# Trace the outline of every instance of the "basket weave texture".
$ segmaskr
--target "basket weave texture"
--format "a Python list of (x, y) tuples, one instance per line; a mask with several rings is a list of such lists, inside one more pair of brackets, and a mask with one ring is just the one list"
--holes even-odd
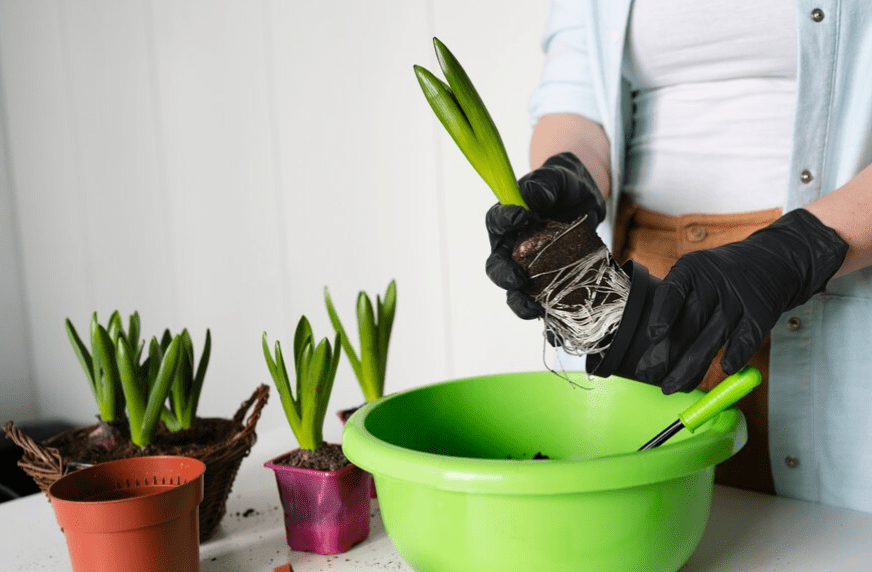
[[(197, 419), (197, 424), (208, 424), (221, 439), (199, 447), (196, 443), (186, 443), (185, 456), (196, 458), (206, 465), (204, 477), (204, 497), (199, 509), (199, 533), (201, 542), (208, 540), (213, 535), (226, 511), (226, 503), (242, 460), (248, 455), (256, 440), (255, 429), (269, 394), (269, 387), (261, 384), (240, 407), (232, 419), (214, 418)], [(18, 464), (36, 483), (43, 492), (47, 494), (48, 488), (62, 476), (87, 466), (76, 459), (66, 457), (63, 451), (63, 444), (78, 440), (87, 440), (89, 435), (97, 426), (70, 429), (41, 442), (35, 441), (10, 422), (2, 426), (7, 437), (24, 451)], [(172, 437), (178, 445), (184, 440), (184, 433)], [(150, 454), (150, 449), (143, 449), (142, 454)]]

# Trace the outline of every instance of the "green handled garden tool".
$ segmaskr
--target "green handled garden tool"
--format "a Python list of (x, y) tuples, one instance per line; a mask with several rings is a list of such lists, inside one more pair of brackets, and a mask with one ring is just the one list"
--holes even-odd
[(746, 367), (738, 372), (726, 378), (678, 416), (678, 419), (658, 434), (639, 449), (641, 451), (660, 446), (683, 428), (687, 428), (691, 433), (714, 416), (732, 405), (746, 395), (761, 383), (762, 379), (761, 373), (755, 367)]

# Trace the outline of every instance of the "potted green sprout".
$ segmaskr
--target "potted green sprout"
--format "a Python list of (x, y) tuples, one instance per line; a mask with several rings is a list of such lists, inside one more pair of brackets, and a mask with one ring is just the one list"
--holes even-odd
[(324, 443), (323, 424), (338, 365), (340, 350), (339, 333), (332, 344), (326, 337), (316, 343), (309, 321), (304, 315), (299, 321), (294, 336), (292, 376), (288, 372), (280, 342), (275, 341), (274, 352), (270, 351), (266, 331), (262, 337), (262, 347), (268, 370), (279, 393), (286, 418), (299, 444), (298, 448), (266, 462), (264, 466), (274, 471), (284, 512), (287, 544), (294, 550), (330, 554), (343, 553), (369, 535), (369, 495), (371, 476), (349, 462), (342, 452), (340, 445)]
[[(195, 359), (194, 348), (188, 329), (184, 329), (179, 337), (181, 342), (179, 358), (179, 362), (169, 395), (169, 406), (162, 411), (161, 418), (170, 430), (174, 431), (191, 429), (194, 425), (201, 392), (211, 353), (211, 332), (207, 328), (203, 350), (198, 365), (194, 369)], [(166, 350), (174, 338), (169, 330), (165, 330), (160, 346)]]
[(268, 396), (269, 387), (261, 384), (231, 419), (197, 417), (197, 409), (211, 350), (211, 335), (208, 329), (202, 354), (196, 368), (191, 337), (186, 329), (176, 336), (165, 330), (161, 340), (153, 336), (148, 344), (142, 338), (139, 314), (135, 312), (130, 316), (126, 330), (120, 314), (116, 310), (104, 326), (93, 313), (90, 325), (90, 344), (86, 345), (69, 318), (64, 322), (70, 342), (96, 400), (99, 412), (97, 426), (69, 429), (43, 442), (36, 442), (11, 423), (4, 425), (5, 434), (24, 450), (20, 465), (46, 494), (53, 483), (72, 471), (109, 461), (146, 456), (183, 456), (198, 459), (208, 468), (204, 477), (205, 499), (199, 510), (200, 540), (206, 540), (213, 534), (225, 512), (227, 499), (240, 464), (256, 440), (255, 427)]
[(136, 446), (142, 447), (151, 443), (155, 429), (177, 369), (179, 338), (168, 339), (165, 346), (161, 348), (156, 339), (152, 339), (148, 357), (144, 364), (139, 363), (145, 343), (139, 340), (140, 318), (136, 311), (130, 316), (128, 331), (124, 329), (120, 314), (116, 311), (111, 315), (106, 327), (99, 323), (97, 313), (93, 313), (90, 325), (91, 352), (84, 344), (68, 317), (65, 322), (68, 336), (98, 404), (100, 424), (97, 429), (89, 434), (90, 443), (109, 449), (118, 444), (120, 439), (119, 426), (126, 424), (130, 438)]
[[(356, 311), (359, 345), (359, 352), (355, 349), (336, 311), (328, 289), (324, 289), (325, 303), (330, 320), (341, 341), (342, 346), (364, 395), (366, 402), (371, 402), (383, 397), (384, 393), (388, 351), (396, 306), (396, 283), (393, 279), (389, 284), (383, 298), (377, 295), (375, 305), (365, 291), (358, 292)], [(344, 422), (357, 408), (340, 411), (339, 416)]]
[[(607, 350), (621, 322), (628, 303), (633, 265), (626, 271), (618, 265), (592, 226), (585, 223), (586, 215), (570, 222), (546, 221), (540, 223), (533, 216), (530, 226), (518, 237), (511, 257), (531, 278), (527, 293), (543, 306), (546, 333), (560, 341), (565, 351), (573, 355), (601, 354)], [(497, 129), (481, 98), (460, 63), (442, 42), (433, 38), (436, 56), (447, 83), (423, 67), (414, 65), (414, 72), (428, 103), (457, 146), (494, 193), (501, 204), (527, 208)], [(648, 279), (645, 271), (642, 292), (635, 298), (644, 300)], [(638, 319), (624, 321), (627, 331), (634, 330)]]

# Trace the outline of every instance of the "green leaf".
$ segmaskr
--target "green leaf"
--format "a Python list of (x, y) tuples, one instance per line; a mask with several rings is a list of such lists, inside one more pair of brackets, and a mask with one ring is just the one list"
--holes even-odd
[(160, 419), (169, 431), (173, 432), (178, 431), (184, 428), (180, 422), (170, 410), (165, 407), (161, 410)]
[(96, 382), (98, 389), (100, 414), (103, 421), (110, 422), (115, 420), (116, 416), (115, 398), (116, 394), (116, 389), (120, 384), (115, 357), (115, 352), (112, 341), (108, 332), (102, 325), (97, 324), (95, 339), (95, 355), (99, 356), (99, 375)]
[(210, 330), (207, 328), (204, 346), (193, 382), (189, 399), (187, 414), (192, 423), (196, 419), (197, 409), (206, 372), (209, 363), (211, 351), (211, 337)]
[(287, 419), (292, 430), (299, 441), (300, 439), (300, 416), (298, 408), (291, 393), (290, 384), (282, 355), (280, 342), (277, 340), (275, 344), (275, 352), (276, 356), (275, 361), (270, 353), (267, 334), (265, 331), (262, 336), (262, 347), (266, 363), (275, 386), (279, 393), (281, 403)]
[(427, 101), (448, 133), (476, 171), (492, 190), (502, 204), (512, 204), (527, 207), (522, 197), (502, 140), (496, 127), (480, 96), (461, 65), (443, 43), (434, 37), (434, 46), (440, 66), (447, 80), (447, 84), (421, 66), (414, 66), (413, 69)]
[(162, 336), (160, 343), (161, 350), (165, 353), (167, 349), (173, 338), (173, 336), (169, 330), (170, 329), (165, 329)]
[(156, 424), (168, 395), (179, 361), (181, 340), (179, 335), (172, 339), (166, 350), (155, 380), (151, 388), (142, 423), (142, 443), (135, 443), (139, 446), (143, 446), (151, 442)]
[(413, 69), (426, 99), (437, 117), (462, 153), (479, 175), (495, 191), (496, 183), (493, 179), (493, 175), (487, 164), (487, 154), (476, 137), (471, 125), (450, 87), (425, 68), (415, 65)]
[(124, 335), (123, 324), (119, 313), (116, 309), (111, 315), (107, 327), (107, 331), (114, 347), (119, 337)]
[[(327, 413), (327, 408), (330, 401), (330, 394), (333, 390), (333, 382), (336, 375), (329, 375), (333, 369), (333, 349), (326, 337), (317, 345), (312, 362), (312, 369), (310, 373), (313, 379), (315, 387), (315, 398), (312, 404), (312, 417), (311, 421), (313, 446), (317, 449), (324, 441), (324, 418)], [(335, 353), (339, 352), (338, 346)]]
[(180, 345), (177, 365), (169, 394), (172, 411), (182, 427), (189, 428), (190, 423), (185, 414), (187, 403), (188, 388), (187, 384), (192, 375), (191, 373), (192, 367), (190, 363), (190, 357), (184, 336), (186, 330), (179, 336), (180, 340)]
[(157, 377), (160, 365), (163, 360), (164, 352), (156, 337), (153, 336), (150, 343), (149, 352), (149, 356), (147, 362), (147, 374), (142, 385), (142, 391), (146, 393), (150, 392), (151, 386), (153, 382)]
[(262, 349), (267, 366), (271, 376), (275, 381), (277, 377), (276, 367), (269, 349), (267, 332), (265, 330), (262, 335)]
[(134, 311), (129, 318), (129, 324), (127, 334), (129, 345), (135, 352), (133, 359), (134, 363), (139, 363), (143, 346), (140, 342), (139, 337), (141, 333), (141, 324), (138, 312)]
[(301, 447), (313, 450), (318, 449), (323, 441), (323, 423), (325, 415), (326, 405), (332, 386), (333, 380), (328, 378), (327, 374), (330, 367), (330, 350), (329, 343), (325, 337), (312, 352), (306, 372), (303, 392), (300, 397), (303, 408), (303, 415), (302, 424), (308, 431), (308, 443), (300, 443)]
[(140, 444), (142, 437), (141, 433), (143, 417), (145, 409), (145, 396), (138, 378), (136, 366), (133, 360), (133, 353), (125, 336), (119, 336), (116, 342), (116, 353), (121, 387), (125, 397), (127, 408), (127, 412), (131, 434), (131, 438), (136, 444)]
[(94, 377), (94, 365), (90, 354), (87, 348), (81, 340), (71, 321), (66, 317), (65, 325), (68, 337), (78, 360), (87, 377), (90, 387), (97, 400), (97, 396)]
[(378, 378), (380, 383), (379, 392), (380, 398), (384, 393), (384, 383), (386, 376), (386, 372), (388, 351), (396, 307), (396, 282), (392, 279), (386, 291), (384, 300), (377, 299), (377, 313), (379, 358), (378, 369)]
[(361, 346), (361, 365), (362, 375), (361, 384), (367, 403), (380, 398), (378, 387), (379, 383), (378, 379), (379, 363), (378, 332), (373, 307), (369, 297), (362, 291), (358, 297), (357, 310), (359, 334)]
[(341, 334), (337, 333), (332, 346), (332, 350), (330, 367), (328, 373), (329, 379), (335, 379), (342, 351), (340, 346), (341, 340)]
[(362, 377), (362, 372), (360, 360), (352, 345), (340, 320), (331, 299), (328, 288), (325, 287), (324, 292), (326, 306), (330, 320), (333, 326), (335, 331), (339, 333), (341, 338), (341, 344), (348, 358), (353, 371), (359, 381)]
[(454, 56), (442, 42), (434, 38), (434, 45), (440, 66), (459, 105), (467, 117), (481, 149), (485, 152), (488, 169), (493, 173), (494, 191), (501, 203), (526, 206), (518, 188), (517, 182), (500, 135), (490, 115), (477, 91), (463, 68)]
[(299, 370), (299, 366), (304, 349), (312, 342), (313, 335), (310, 323), (306, 317), (302, 316), (298, 322), (294, 336), (294, 350), (295, 374), (299, 380), (301, 373)]
[(95, 395), (99, 408), (102, 401), (102, 369), (100, 365), (100, 357), (96, 349), (97, 332), (100, 326), (96, 312), (94, 312), (89, 325), (90, 343), (93, 352), (92, 359), (93, 370), (92, 375), (94, 382)]

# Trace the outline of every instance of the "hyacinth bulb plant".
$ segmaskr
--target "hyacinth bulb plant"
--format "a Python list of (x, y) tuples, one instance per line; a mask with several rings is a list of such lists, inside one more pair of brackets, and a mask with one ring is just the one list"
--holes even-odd
[(323, 442), (323, 426), (341, 352), (338, 332), (332, 344), (326, 337), (317, 342), (307, 317), (301, 316), (294, 333), (293, 368), (289, 373), (280, 342), (276, 341), (271, 352), (266, 332), (262, 335), (262, 348), (268, 369), (278, 391), (286, 418), (300, 446), (263, 464), (274, 472), (284, 513), (287, 544), (294, 550), (330, 554), (345, 552), (353, 545), (365, 539), (369, 533), (369, 491), (373, 477), (348, 461), (339, 444)]
[[(546, 221), (532, 226), (518, 238), (511, 258), (532, 278), (527, 291), (543, 308), (546, 333), (561, 341), (565, 352), (578, 355), (605, 352), (619, 325), (629, 292), (630, 278), (615, 261), (597, 234), (581, 218), (570, 223)], [(435, 51), (445, 82), (423, 67), (416, 65), (413, 69), (427, 101), (437, 117), (463, 154), (503, 205), (514, 205), (527, 208), (499, 133), (480, 96), (458, 60), (442, 42), (434, 38)]]
[(101, 423), (89, 437), (92, 444), (110, 448), (118, 444), (121, 438), (119, 427), (126, 425), (131, 439), (139, 448), (148, 445), (152, 439), (177, 370), (181, 341), (179, 337), (170, 338), (162, 348), (155, 337), (151, 339), (147, 359), (141, 361), (145, 343), (140, 337), (141, 328), (138, 311), (130, 316), (126, 332), (119, 313), (114, 311), (105, 327), (99, 323), (97, 312), (93, 313), (90, 325), (91, 351), (83, 342), (71, 321), (67, 317), (65, 324), (69, 339), (96, 399)]
[(275, 342), (274, 350), (271, 354), (266, 331), (262, 337), (262, 347), (268, 370), (279, 393), (282, 406), (287, 420), (301, 448), (312, 451), (320, 449), (324, 443), (323, 436), (323, 425), (339, 361), (339, 336), (338, 333), (332, 345), (326, 337), (316, 343), (311, 326), (307, 318), (303, 316), (299, 320), (294, 337), (293, 355), (294, 361), (293, 376), (289, 375), (280, 342)]
[(357, 299), (356, 312), (358, 331), (359, 351), (355, 349), (348, 334), (341, 321), (333, 303), (328, 287), (324, 289), (325, 303), (330, 320), (340, 339), (341, 343), (367, 402), (372, 402), (384, 396), (388, 351), (396, 308), (397, 294), (396, 283), (393, 279), (389, 284), (383, 297), (376, 295), (375, 305), (367, 292), (359, 291)]

